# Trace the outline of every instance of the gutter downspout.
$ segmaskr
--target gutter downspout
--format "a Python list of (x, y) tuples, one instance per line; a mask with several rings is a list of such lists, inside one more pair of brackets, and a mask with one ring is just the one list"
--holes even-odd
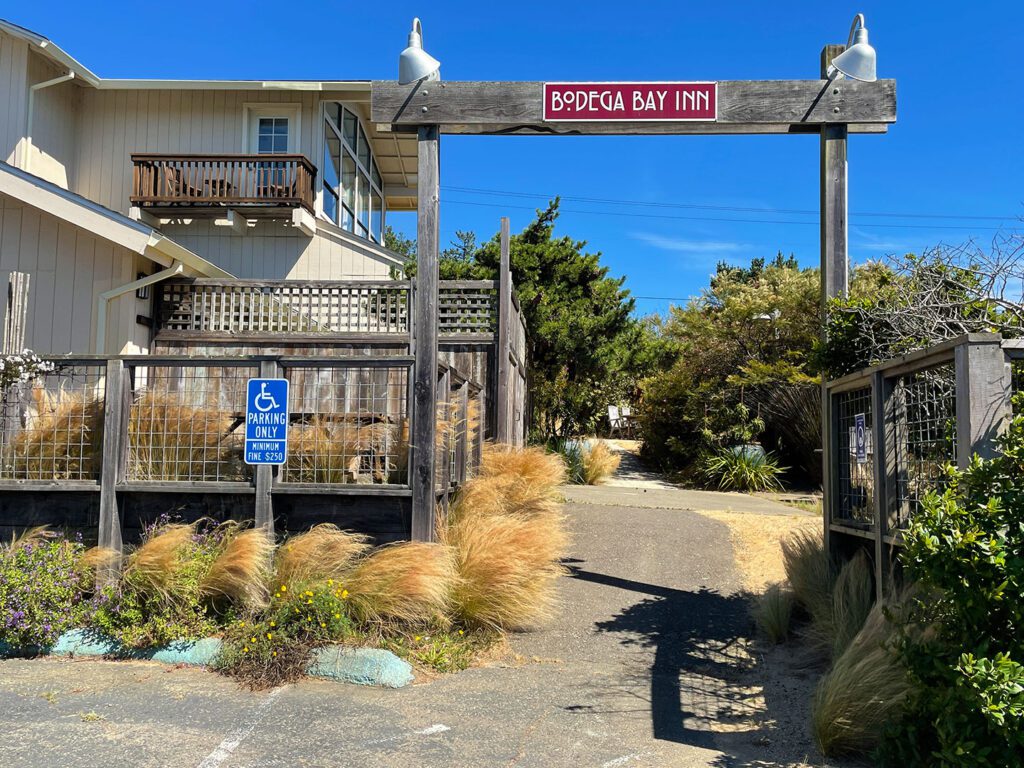
[(170, 267), (148, 276), (98, 294), (98, 304), (96, 350), (96, 354), (105, 354), (105, 337), (107, 322), (107, 311), (111, 300), (119, 296), (156, 283), (183, 273), (186, 266), (180, 261), (175, 260)]
[(22, 156), (22, 161), (21, 166), (23, 170), (30, 171), (33, 125), (35, 95), (37, 91), (75, 79), (76, 74), (71, 70), (68, 74), (61, 76), (30, 86), (28, 98), (26, 135), (25, 146)]

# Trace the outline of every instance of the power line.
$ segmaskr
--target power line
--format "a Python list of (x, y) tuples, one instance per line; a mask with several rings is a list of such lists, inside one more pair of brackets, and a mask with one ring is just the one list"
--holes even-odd
[[(562, 195), (556, 195), (564, 200), (587, 203), (625, 205), (659, 208), (669, 208), (754, 213), (775, 213), (795, 215), (818, 215), (819, 210), (763, 207), (722, 206), (703, 204), (658, 202)], [(995, 216), (935, 213), (887, 212), (852, 212), (851, 215), (871, 217), (908, 218), (954, 220), (1003, 221), (1020, 218), (1017, 216)], [(445, 190), (464, 193), (506, 197), (535, 198), (551, 199), (557, 196), (536, 193), (496, 190), (470, 187), (442, 186)]]
[[(721, 217), (650, 214), (616, 211), (598, 211), (560, 208), (560, 212), (589, 215), (635, 218), (673, 220), (713, 221), (731, 223), (770, 224), (817, 226), (819, 222), (811, 221), (729, 218)], [(1003, 227), (984, 227), (949, 225), (933, 225), (858, 223), (859, 227), (899, 229), (990, 231), (1001, 231)], [(445, 205), (466, 205), (504, 209), (537, 210), (534, 206), (513, 205), (472, 201), (444, 199)]]

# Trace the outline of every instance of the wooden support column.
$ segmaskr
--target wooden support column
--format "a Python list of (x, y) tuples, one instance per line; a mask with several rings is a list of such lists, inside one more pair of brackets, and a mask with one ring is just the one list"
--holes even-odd
[[(264, 528), (270, 536), (274, 536), (274, 520), (272, 502), (272, 493), (273, 479), (276, 468), (269, 465), (256, 465), (255, 470), (255, 507), (254, 511), (255, 527)], [(280, 374), (277, 363), (271, 360), (265, 360), (260, 362), (260, 378), (278, 378)]]
[(967, 342), (956, 347), (955, 354), (956, 389), (956, 427), (957, 438), (956, 455), (958, 468), (966, 468), (974, 454), (991, 459), (996, 453), (996, 439), (1005, 429), (1011, 417), (1011, 401), (1012, 391), (1010, 367), (1001, 346), (1001, 338), (996, 335), (985, 335), (982, 341), (972, 335)]
[(98, 541), (99, 546), (123, 552), (122, 532), (116, 492), (117, 485), (124, 480), (127, 462), (127, 437), (131, 387), (129, 375), (122, 360), (108, 360), (106, 365), (105, 397), (102, 447)]
[[(846, 124), (826, 123), (821, 126), (820, 145), (820, 264), (822, 334), (825, 334), (825, 311), (829, 299), (847, 295), (848, 283), (847, 180), (847, 128)], [(830, 405), (827, 391), (822, 387), (823, 476), (824, 538), (826, 551), (832, 553), (829, 510), (832, 500), (832, 471), (833, 453), (830, 449)], [(830, 62), (846, 48), (841, 45), (827, 45), (821, 52), (821, 79), (827, 80)], [(826, 89), (828, 94), (840, 95), (845, 85), (845, 81), (831, 81)]]
[(413, 379), (413, 399), (410, 482), (412, 493), (411, 539), (419, 541), (433, 541), (435, 533), (434, 521), (436, 498), (434, 484), (437, 380), (438, 372), (438, 283), (439, 243), (439, 127), (435, 125), (418, 127), (418, 166), (417, 267), (414, 309), (416, 340)]
[(512, 438), (510, 413), (512, 408), (510, 380), (511, 372), (510, 356), (512, 308), (512, 286), (510, 266), (510, 246), (509, 219), (502, 216), (500, 224), (500, 260), (498, 290), (498, 313), (497, 346), (496, 431), (495, 438), (497, 443), (510, 443)]
[(894, 496), (896, 491), (895, 476), (896, 461), (895, 442), (889, 437), (893, 432), (886, 427), (892, 424), (894, 391), (893, 379), (887, 379), (883, 372), (876, 372), (872, 378), (872, 425), (873, 473), (875, 505), (875, 540), (874, 555), (876, 598), (881, 601), (891, 578), (890, 545), (884, 540), (888, 535)]

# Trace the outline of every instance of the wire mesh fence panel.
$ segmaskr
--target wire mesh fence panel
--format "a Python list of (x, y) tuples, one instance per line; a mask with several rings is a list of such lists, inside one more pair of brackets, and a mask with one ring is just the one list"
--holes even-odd
[(864, 525), (871, 525), (874, 521), (875, 501), (875, 486), (873, 469), (874, 449), (872, 437), (873, 418), (871, 388), (867, 387), (833, 395), (837, 448), (834, 468), (836, 488), (832, 508), (833, 521)]
[(251, 468), (243, 463), (246, 388), (248, 379), (259, 375), (258, 365), (195, 365), (184, 363), (156, 365), (130, 363), (132, 398), (129, 412), (127, 480), (133, 481), (246, 481), (252, 478)]
[(894, 444), (896, 463), (897, 525), (903, 527), (918, 508), (922, 499), (929, 491), (942, 489), (946, 465), (956, 461), (956, 381), (954, 364), (951, 362), (899, 376), (894, 392), (895, 402)]
[(94, 481), (99, 477), (102, 454), (103, 417), (105, 397), (105, 366), (101, 364), (58, 364), (53, 371), (26, 382), (14, 384), (4, 392), (0, 406), (2, 417), (0, 440), (0, 479), (55, 481), (59, 480)]
[(331, 484), (345, 483), (403, 485), (407, 482), (409, 425), (408, 420), (409, 372), (407, 366), (368, 366), (325, 364), (317, 367), (286, 367), (285, 374), (290, 383), (290, 417), (288, 455), (280, 474), (281, 482)]
[[(1011, 358), (1011, 386), (1013, 395), (1017, 395), (1024, 392), (1024, 358), (1015, 358)], [(1013, 409), (1016, 415), (1020, 410), (1015, 401)]]

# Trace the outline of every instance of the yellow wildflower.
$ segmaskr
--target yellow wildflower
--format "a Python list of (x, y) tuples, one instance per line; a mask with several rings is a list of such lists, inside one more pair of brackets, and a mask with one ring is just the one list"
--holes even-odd
[(282, 593), (287, 591), (287, 589), (286, 585), (281, 585), (280, 589)]
[(349, 594), (348, 590), (346, 589), (345, 588), (342, 592), (342, 598), (347, 598)]
[(420, 642), (421, 638), (421, 636), (418, 636), (418, 635), (414, 637), (414, 642)]
[(246, 646), (244, 647), (243, 648), (243, 653), (247, 653), (249, 652), (249, 648)]
[(277, 656), (277, 652), (275, 650), (273, 653), (272, 651), (272, 656), (275, 657)]
[(269, 626), (272, 627), (276, 627), (276, 622), (272, 620), (269, 622)]
[(458, 633), (460, 636), (464, 635), (464, 631), (460, 629), (459, 631), (458, 629)]

